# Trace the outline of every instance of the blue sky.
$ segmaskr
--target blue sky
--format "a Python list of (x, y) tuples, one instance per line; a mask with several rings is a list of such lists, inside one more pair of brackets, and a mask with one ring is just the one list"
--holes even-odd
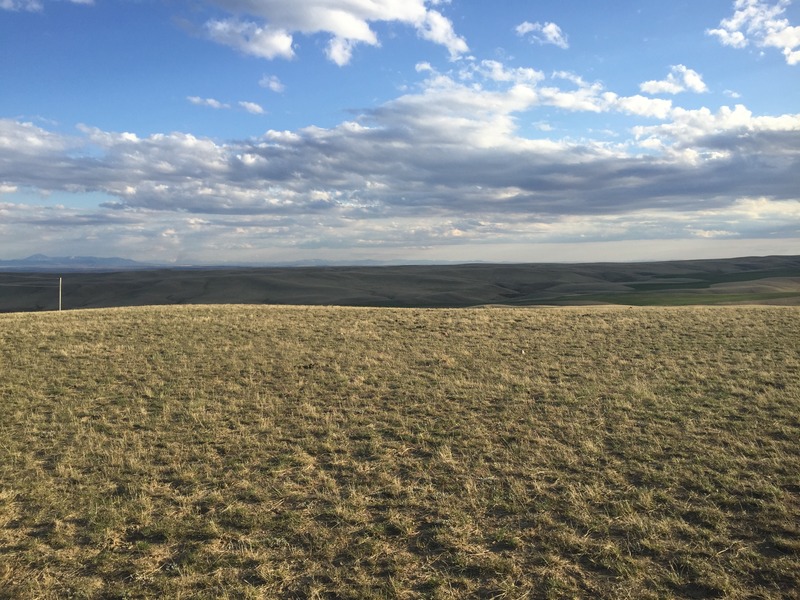
[(93, 0), (0, 0), (0, 259), (32, 254), (118, 256), (148, 261), (205, 264), (307, 260), (354, 261), (555, 261), (644, 260), (800, 253), (800, 5), (787, 0), (620, 1), (336, 0)]

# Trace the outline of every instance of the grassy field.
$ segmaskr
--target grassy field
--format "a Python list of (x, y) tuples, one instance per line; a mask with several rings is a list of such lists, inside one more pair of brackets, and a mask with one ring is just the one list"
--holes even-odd
[(0, 598), (574, 598), (799, 598), (800, 592), (800, 311), (798, 307), (380, 309), (236, 306), (189, 306), (0, 315)]

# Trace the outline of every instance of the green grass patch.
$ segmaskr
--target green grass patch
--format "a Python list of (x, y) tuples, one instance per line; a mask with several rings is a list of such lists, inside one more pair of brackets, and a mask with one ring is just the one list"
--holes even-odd
[(795, 307), (591, 308), (543, 309), (519, 308), (453, 310), (200, 306), (0, 315), (0, 598), (140, 598), (144, 597), (241, 598), (788, 598), (800, 587), (800, 309)]

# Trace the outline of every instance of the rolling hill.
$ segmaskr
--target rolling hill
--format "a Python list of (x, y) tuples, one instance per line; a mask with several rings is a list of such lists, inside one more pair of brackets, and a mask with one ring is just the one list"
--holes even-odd
[[(63, 307), (68, 309), (125, 306), (189, 304), (271, 304), (397, 307), (461, 307), (485, 305), (550, 305), (609, 304), (643, 305), (757, 303), (800, 304), (800, 256), (773, 256), (714, 260), (678, 261), (643, 263), (414, 265), (404, 266), (327, 266), (299, 267), (88, 270), (63, 273)], [(0, 273), (0, 311), (55, 310), (58, 306), (58, 279), (62, 274), (56, 270), (28, 272), (17, 270)]]

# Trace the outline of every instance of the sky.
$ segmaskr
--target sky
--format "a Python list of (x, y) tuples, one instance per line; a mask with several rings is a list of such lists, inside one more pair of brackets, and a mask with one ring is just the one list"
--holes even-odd
[(119, 257), (176, 264), (267, 264), (314, 260), (337, 262), (574, 262), (664, 260), (800, 253), (800, 0), (496, 0), (0, 0), (0, 260), (30, 255)]

